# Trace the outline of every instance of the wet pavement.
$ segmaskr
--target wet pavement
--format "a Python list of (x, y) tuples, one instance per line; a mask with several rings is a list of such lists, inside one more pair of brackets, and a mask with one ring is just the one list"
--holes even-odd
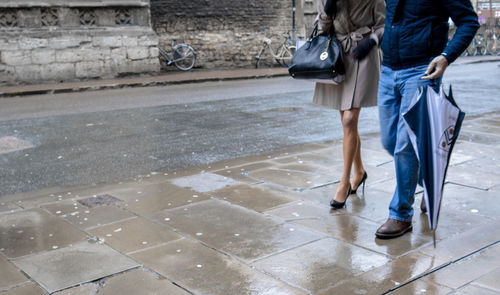
[(0, 294), (11, 295), (55, 294), (60, 295), (129, 294), (253, 294), (279, 295), (312, 294), (316, 295), (349, 294), (500, 294), (500, 192), (499, 145), (500, 111), (466, 118), (460, 138), (454, 150), (445, 187), (436, 247), (434, 248), (426, 217), (418, 208), (422, 195), (421, 190), (417, 193), (413, 232), (393, 240), (377, 240), (373, 234), (385, 219), (395, 183), (392, 159), (381, 149), (378, 133), (363, 135), (363, 155), (369, 177), (365, 190), (349, 198), (345, 209), (331, 211), (328, 204), (340, 179), (342, 165), (341, 140), (297, 145), (282, 150), (169, 172), (153, 172), (139, 179), (115, 184), (86, 186), (72, 189), (56, 187), (32, 192), (2, 196), (0, 206)]

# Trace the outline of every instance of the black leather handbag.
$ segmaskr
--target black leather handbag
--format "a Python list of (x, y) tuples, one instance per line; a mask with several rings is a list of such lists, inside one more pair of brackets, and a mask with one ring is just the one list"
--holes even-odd
[(316, 25), (307, 42), (297, 50), (293, 57), (288, 69), (289, 73), (293, 78), (310, 80), (323, 83), (338, 84), (344, 80), (345, 74), (345, 69), (342, 57), (342, 51), (341, 46), (334, 33), (333, 30), (327, 35), (317, 35), (318, 26)]

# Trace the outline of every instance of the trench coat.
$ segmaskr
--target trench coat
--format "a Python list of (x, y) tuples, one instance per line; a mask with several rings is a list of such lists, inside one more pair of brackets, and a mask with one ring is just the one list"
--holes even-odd
[[(337, 85), (332, 84), (316, 83), (313, 99), (313, 103), (327, 107), (340, 110), (349, 110), (353, 108), (357, 108), (373, 106), (377, 106), (377, 100), (378, 84), (380, 76), (380, 68), (382, 60), (382, 53), (380, 49), (380, 42), (384, 33), (385, 13), (385, 0), (362, 1), (358, 0), (339, 0), (336, 5), (342, 5), (342, 1), (348, 1), (354, 3), (345, 16), (340, 18), (339, 13), (346, 13), (346, 11), (339, 10), (336, 17), (333, 21), (324, 14), (324, 2), (327, 0), (318, 0), (318, 16), (316, 20), (319, 32), (328, 32), (332, 23), (334, 24), (335, 34), (342, 46), (344, 62), (346, 71), (345, 80), (341, 83)], [(360, 61), (351, 57), (352, 50), (356, 47), (359, 41), (367, 37), (371, 37), (377, 42), (377, 46), (371, 50), (367, 57)], [(346, 18), (350, 20), (346, 22), (341, 20)], [(360, 2), (366, 3), (359, 6)]]

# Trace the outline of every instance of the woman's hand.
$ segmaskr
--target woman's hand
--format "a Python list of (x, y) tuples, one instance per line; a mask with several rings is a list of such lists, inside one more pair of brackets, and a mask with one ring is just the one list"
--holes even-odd
[(360, 41), (357, 46), (353, 49), (352, 55), (354, 59), (360, 60), (364, 59), (369, 53), (372, 49), (374, 47), (377, 45), (377, 42), (373, 39), (369, 37)]

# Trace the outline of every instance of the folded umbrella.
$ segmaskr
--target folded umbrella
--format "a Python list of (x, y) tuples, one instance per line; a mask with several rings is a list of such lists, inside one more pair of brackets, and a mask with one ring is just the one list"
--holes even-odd
[(453, 98), (451, 85), (448, 96), (444, 92), (442, 86), (437, 94), (432, 87), (422, 86), (418, 91), (412, 102), (408, 111), (402, 115), (419, 162), (419, 177), (422, 181), (424, 189), (424, 198), (427, 206), (429, 226), (433, 233), (434, 246), (436, 245), (435, 236), (435, 231), (437, 227), (446, 174), (452, 150), (458, 136), (465, 114), (459, 108)]

